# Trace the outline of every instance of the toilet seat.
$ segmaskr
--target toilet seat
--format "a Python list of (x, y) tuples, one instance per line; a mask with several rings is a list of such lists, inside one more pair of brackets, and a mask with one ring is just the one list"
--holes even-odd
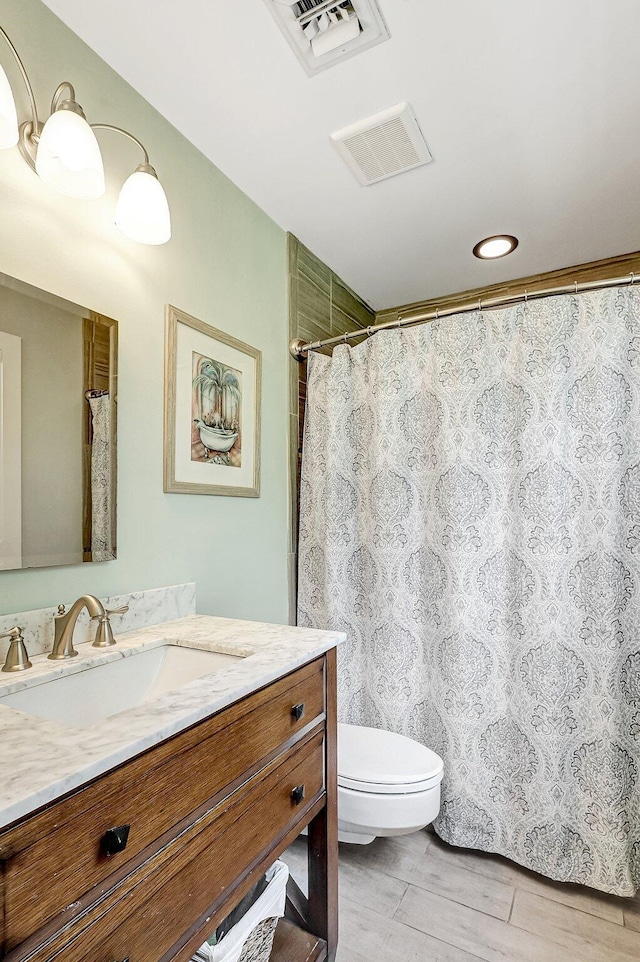
[(427, 791), (433, 788), (439, 784), (441, 780), (441, 776), (419, 782), (404, 784), (406, 785), (392, 785), (376, 782), (364, 782), (342, 776), (338, 776), (338, 786), (342, 788), (346, 788), (352, 791), (374, 794), (402, 795), (418, 793)]
[(397, 733), (361, 726), (338, 724), (338, 786), (352, 791), (381, 795), (405, 795), (429, 791), (442, 781), (443, 760), (434, 752), (411, 739)]

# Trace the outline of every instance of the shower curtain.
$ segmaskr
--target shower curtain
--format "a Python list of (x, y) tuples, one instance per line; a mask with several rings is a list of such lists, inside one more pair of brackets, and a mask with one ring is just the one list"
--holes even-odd
[(339, 652), (340, 720), (388, 729), (416, 738), (443, 756), (445, 772), (437, 833), (451, 844), (496, 852), (553, 879), (583, 883), (618, 895), (633, 895), (640, 880), (640, 290), (618, 288), (592, 293), (543, 299), (503, 310), (458, 315), (408, 330), (385, 330), (355, 348), (337, 346), (332, 357), (310, 355), (301, 491), (299, 557), (299, 624), (345, 630), (348, 639)]

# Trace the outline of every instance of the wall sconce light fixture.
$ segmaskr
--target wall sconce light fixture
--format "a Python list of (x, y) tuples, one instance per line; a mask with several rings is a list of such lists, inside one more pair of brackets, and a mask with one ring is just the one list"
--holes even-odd
[(166, 196), (142, 142), (124, 129), (108, 124), (89, 124), (82, 108), (76, 100), (73, 86), (65, 81), (58, 86), (52, 99), (50, 115), (44, 124), (39, 120), (34, 92), (23, 63), (7, 33), (0, 26), (0, 33), (14, 56), (26, 87), (30, 103), (31, 119), (19, 124), (13, 92), (4, 69), (0, 65), (0, 149), (12, 148), (17, 145), (23, 158), (45, 183), (66, 195), (87, 200), (99, 198), (106, 191), (103, 161), (94, 130), (110, 130), (125, 136), (141, 149), (143, 160), (125, 182), (120, 192), (115, 213), (115, 224), (125, 236), (140, 243), (156, 245), (167, 243), (171, 236), (170, 212)]

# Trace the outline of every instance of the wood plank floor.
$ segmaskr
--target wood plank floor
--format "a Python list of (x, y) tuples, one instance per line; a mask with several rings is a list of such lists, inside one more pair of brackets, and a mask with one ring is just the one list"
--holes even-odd
[[(337, 962), (506, 962), (640, 962), (640, 898), (629, 900), (608, 896), (580, 886), (554, 883), (501, 857), (450, 847), (428, 831), (408, 836), (376, 840), (369, 846), (340, 845), (340, 939)], [(306, 839), (300, 837), (283, 856), (299, 886), (306, 892)]]

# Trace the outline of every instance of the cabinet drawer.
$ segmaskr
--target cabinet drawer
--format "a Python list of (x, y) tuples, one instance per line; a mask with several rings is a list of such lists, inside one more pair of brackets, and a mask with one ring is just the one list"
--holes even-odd
[[(153, 749), (0, 836), (0, 904), (4, 903), (4, 919), (0, 912), (0, 943), (9, 951), (99, 883), (137, 857), (162, 836), (214, 798), (223, 797), (242, 780), (256, 772), (276, 751), (324, 713), (323, 659), (319, 659)], [(107, 830), (123, 825), (131, 825), (125, 850), (110, 856), (105, 855), (103, 839)]]
[[(163, 864), (154, 870), (144, 865), (137, 873), (146, 877), (136, 884), (134, 875), (121, 886), (123, 894), (117, 901), (113, 898), (102, 916), (88, 925), (74, 938), (57, 938), (31, 957), (34, 962), (87, 962), (111, 962), (128, 958), (132, 962), (156, 962), (178, 943), (184, 944), (186, 931), (192, 938), (201, 928), (202, 942), (211, 933), (228, 909), (219, 909), (229, 898), (231, 906), (233, 889), (243, 880), (238, 868), (256, 865), (323, 792), (324, 737), (321, 731), (270, 765), (194, 825), (183, 838), (175, 840), (155, 858)], [(292, 796), (293, 788), (305, 786), (305, 799), (297, 805)]]

